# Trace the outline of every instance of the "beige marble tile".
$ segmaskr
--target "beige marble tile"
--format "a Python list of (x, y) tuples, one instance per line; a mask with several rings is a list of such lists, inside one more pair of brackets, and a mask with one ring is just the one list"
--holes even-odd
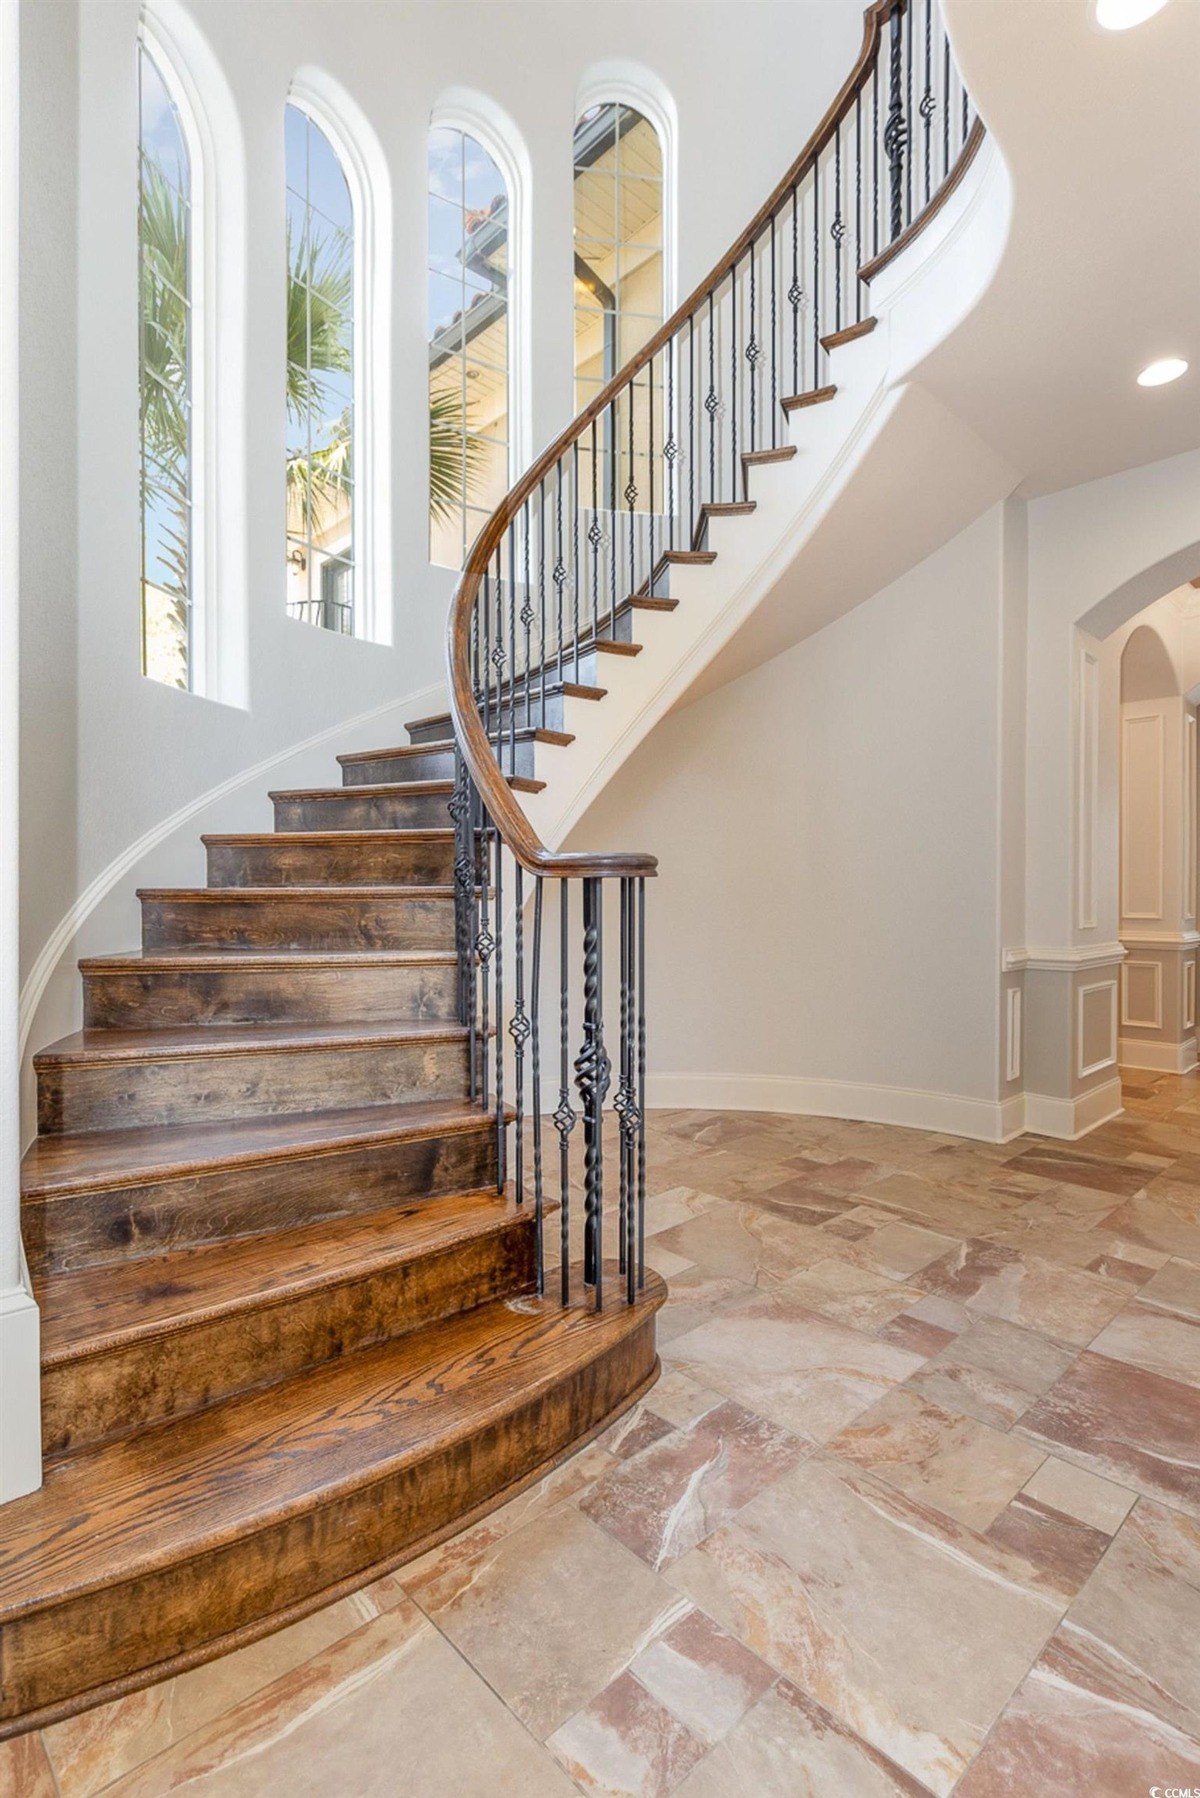
[(1135, 1672), (1116, 1668), (1094, 1652), (1091, 1640), (1067, 1625), (1055, 1636), (1020, 1688), (957, 1789), (955, 1798), (1015, 1798), (1019, 1794), (1088, 1794), (1090, 1798), (1125, 1798), (1194, 1787), (1200, 1763), (1200, 1741), (1163, 1721), (1147, 1701)]
[(596, 1439), (598, 1446), (607, 1451), (619, 1462), (635, 1456), (651, 1444), (669, 1435), (674, 1427), (655, 1410), (638, 1402)]
[(40, 1734), (33, 1732), (0, 1743), (0, 1798), (57, 1798), (55, 1783)]
[(764, 1487), (808, 1454), (811, 1445), (729, 1399), (648, 1447), (595, 1484), (580, 1503), (584, 1513), (652, 1567), (659, 1568), (691, 1549), (715, 1528), (728, 1521)]
[(722, 1395), (700, 1385), (677, 1369), (666, 1367), (643, 1401), (645, 1407), (676, 1426), (685, 1425), (722, 1402)]
[(686, 1222), (723, 1203), (716, 1195), (685, 1186), (664, 1188), (648, 1196), (646, 1207), (646, 1234), (648, 1240), (661, 1232)]
[(838, 1258), (826, 1258), (788, 1277), (781, 1285), (781, 1291), (817, 1312), (872, 1334), (920, 1299), (921, 1295), (915, 1288), (902, 1285), (886, 1275)]
[(1000, 1429), (1008, 1429), (1066, 1371), (1074, 1357), (1074, 1349), (997, 1319), (970, 1317), (965, 1328), (931, 1358), (908, 1382), (910, 1389), (933, 1401)]
[(564, 1768), (584, 1791), (610, 1798), (665, 1798), (703, 1757), (705, 1749), (701, 1742), (630, 1674), (622, 1674), (590, 1703), (551, 1735), (548, 1744)]
[(1200, 1319), (1189, 1317), (1139, 1298), (1116, 1317), (1091, 1343), (1091, 1351), (1200, 1387)]
[[(395, 1582), (435, 1594), (437, 1603), (446, 1603), (460, 1584), (469, 1584), (478, 1561), (508, 1535), (583, 1493), (593, 1482), (618, 1463), (618, 1457), (596, 1441), (555, 1468), (527, 1490), (474, 1525), (404, 1566), (382, 1583), (388, 1592)], [(378, 1600), (377, 1587), (367, 1591)]]
[(790, 1682), (784, 1681), (760, 1701), (728, 1739), (714, 1750), (677, 1790), (677, 1798), (817, 1798), (926, 1798), (928, 1790)]
[(698, 1267), (676, 1277), (669, 1283), (666, 1303), (657, 1315), (657, 1338), (661, 1351), (678, 1338), (719, 1314), (727, 1306), (752, 1295), (756, 1289), (742, 1280), (704, 1268)]
[[(722, 1204), (696, 1218), (657, 1233), (657, 1243), (711, 1273), (737, 1279), (749, 1285), (767, 1285), (781, 1281), (811, 1259), (810, 1233), (796, 1227), (793, 1221), (755, 1204)], [(820, 1239), (821, 1252), (828, 1254), (828, 1244)]]
[(1034, 1404), (1015, 1427), (1018, 1432), (1052, 1452), (1110, 1480), (1200, 1515), (1200, 1393), (1196, 1388), (1105, 1357), (1084, 1352), (1045, 1396)]
[(659, 1245), (652, 1234), (646, 1241), (644, 1253), (646, 1265), (667, 1280), (687, 1271), (695, 1265), (693, 1261)]
[(943, 1798), (977, 1751), (1008, 1698), (1060, 1619), (1063, 1601), (1030, 1587), (1027, 1563), (856, 1470), (819, 1457), (804, 1463), (753, 1501), (737, 1518), (668, 1570), (671, 1582), (835, 1716), (843, 1725)]
[(1024, 1489), (1029, 1496), (1050, 1507), (1112, 1536), (1124, 1520), (1136, 1499), (1137, 1493), (1053, 1456), (1047, 1456)]
[(367, 1592), (347, 1598), (255, 1643), (179, 1675), (47, 1727), (44, 1736), (62, 1798), (85, 1798), (188, 1736), (242, 1700), (278, 1680), (362, 1626), (382, 1608)]
[(416, 1580), (409, 1589), (434, 1622), (536, 1736), (546, 1737), (587, 1704), (655, 1637), (679, 1618), (684, 1606), (663, 1579), (573, 1506), (564, 1506), (489, 1548), (452, 1582)]
[(1155, 1272), (1140, 1290), (1140, 1295), (1143, 1299), (1185, 1316), (1200, 1319), (1200, 1266), (1173, 1258)]
[(920, 1365), (920, 1356), (867, 1336), (812, 1311), (778, 1292), (744, 1300), (671, 1343), (671, 1362), (699, 1383), (711, 1386), (796, 1433), (823, 1442)]
[(571, 1781), (431, 1625), (405, 1612), (392, 1611), (352, 1634), (107, 1789), (121, 1798), (160, 1798), (175, 1791), (202, 1792), (206, 1798), (328, 1798), (331, 1793), (353, 1793), (354, 1798), (395, 1798), (396, 1793), (454, 1794), (456, 1798), (570, 1798)]
[(1156, 1181), (1146, 1193), (1129, 1201), (1110, 1214), (1106, 1220), (1107, 1228), (1129, 1241), (1193, 1263), (1200, 1262), (1200, 1200), (1168, 1199), (1158, 1194), (1160, 1182)]
[(1200, 1523), (1144, 1498), (1138, 1500), (1098, 1568), (1068, 1612), (1070, 1627), (1087, 1638), (1088, 1651), (1095, 1664), (1108, 1665), (1113, 1681), (1137, 1679), (1143, 1705), (1171, 1726), (1200, 1737), (1200, 1656), (1183, 1646), (1194, 1639), (1200, 1612)]
[(912, 1283), (930, 1293), (958, 1300), (972, 1313), (993, 1316), (1078, 1347), (1086, 1346), (1128, 1302), (1128, 1292), (1124, 1285), (991, 1243), (972, 1241), (913, 1276)]
[(1014, 1552), (1039, 1571), (1039, 1588), (1054, 1592), (1066, 1602), (1074, 1598), (1108, 1549), (1111, 1536), (1036, 1499), (1024, 1490), (996, 1517), (986, 1531), (988, 1540)]
[(775, 1671), (699, 1610), (693, 1610), (646, 1648), (632, 1661), (630, 1670), (640, 1683), (703, 1742), (710, 1746), (720, 1740), (775, 1681)]
[(965, 1415), (928, 1403), (906, 1387), (889, 1393), (829, 1442), (828, 1453), (883, 1479), (922, 1502), (977, 1531), (984, 1532), (1013, 1499), (1038, 1466), (1044, 1455), (1030, 1444), (993, 1429)]

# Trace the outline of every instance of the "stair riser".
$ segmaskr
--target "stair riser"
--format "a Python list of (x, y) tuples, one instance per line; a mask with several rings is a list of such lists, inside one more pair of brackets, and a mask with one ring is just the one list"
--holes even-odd
[[(353, 1492), (344, 1493), (188, 1561), (109, 1584), (94, 1592), (14, 1618), (0, 1628), (0, 1652), (6, 1672), (0, 1719), (22, 1718), (66, 1699), (79, 1708), (84, 1677), (93, 1696), (105, 1683), (139, 1673), (146, 1682), (181, 1652), (213, 1652), (278, 1624), (283, 1613), (303, 1614), (346, 1588), (365, 1583), (446, 1533), (459, 1521), (543, 1473), (580, 1438), (595, 1432), (653, 1380), (656, 1367), (652, 1311), (643, 1326), (569, 1376), (465, 1436), (430, 1444), (425, 1456)], [(96, 1518), (96, 1557), (119, 1561), (120, 1519)], [(354, 1457), (356, 1431), (372, 1426), (370, 1417), (325, 1425), (345, 1435), (348, 1463)], [(219, 1435), (214, 1436), (214, 1454), (222, 1453)], [(153, 1490), (140, 1495), (151, 1505)]]
[[(528, 719), (523, 695), (519, 698), (514, 728), (520, 731), (527, 727), (560, 730), (564, 728), (564, 698), (562, 692), (546, 688), (544, 715), (540, 687), (535, 686)], [(489, 732), (497, 742), (502, 733), (505, 738), (504, 768), (509, 771), (508, 731), (514, 726), (510, 707), (506, 703), (497, 715), (494, 705), (489, 712)], [(449, 727), (445, 721), (439, 721), (428, 725), (407, 727), (413, 743), (441, 740)], [(587, 678), (585, 658), (581, 656), (579, 684), (594, 684)], [(575, 681), (573, 660), (565, 670), (566, 679)], [(533, 772), (518, 766), (517, 772)], [(522, 746), (518, 740), (518, 757)]]
[(235, 888), (240, 886), (446, 884), (453, 880), (454, 839), (364, 842), (350, 838), (340, 843), (294, 841), (284, 832), (276, 839), (262, 844), (210, 845), (207, 850), (207, 882), (210, 887)]
[(24, 1200), (22, 1231), (33, 1274), (103, 1264), (231, 1238), (263, 1235), (339, 1216), (364, 1213), (405, 1201), (490, 1187), (496, 1179), (496, 1132), (493, 1126), (416, 1141), (367, 1144), (323, 1154), (297, 1155), (249, 1166), (221, 1168), (183, 1178)]
[[(427, 778), (453, 778), (454, 771), (452, 758), (448, 771), (434, 771), (427, 775), (424, 768), (414, 769), (412, 763), (419, 758), (407, 756), (390, 757), (382, 756), (367, 762), (346, 765), (343, 769), (344, 785), (351, 789), (358, 786)], [(516, 741), (516, 768), (512, 764), (512, 749), (506, 738), (504, 746), (504, 768), (507, 773), (533, 777), (536, 745), (532, 740)], [(518, 729), (524, 729), (523, 706), (518, 714)]]
[(367, 759), (341, 763), (343, 784), (348, 786), (396, 781), (431, 780), (453, 780), (455, 776), (455, 753), (453, 747), (430, 747), (425, 753), (395, 756), (377, 755)]
[(395, 1267), (227, 1316), (193, 1323), (170, 1334), (44, 1369), (42, 1384), (43, 1447), (46, 1455), (74, 1452), (216, 1404), (239, 1393), (268, 1385), (483, 1303), (532, 1291), (536, 1281), (536, 1244), (532, 1218), (502, 1222), (492, 1231)]
[(228, 897), (142, 901), (143, 947), (148, 950), (217, 946), (244, 948), (424, 950), (446, 951), (454, 947), (454, 906), (452, 896), (419, 899), (399, 893), (393, 896), (315, 898), (292, 894), (282, 887), (277, 898), (243, 899), (231, 888)]
[(450, 828), (449, 796), (443, 793), (374, 795), (357, 793), (352, 786), (317, 798), (278, 798), (274, 800), (274, 828), (278, 831), (398, 830), (408, 828)]
[(402, 1020), (454, 1020), (457, 1006), (457, 971), (453, 965), (338, 968), (317, 966), (279, 969), (162, 970), (149, 973), (84, 973), (84, 1023), (90, 1027), (162, 1027), (191, 1024), (223, 1024), (260, 1021), (315, 1022)]
[(58, 1064), (38, 1069), (38, 1126), (42, 1134), (160, 1125), (227, 1121), (240, 1118), (403, 1102), (463, 1098), (467, 1093), (467, 1050), (461, 1041), (335, 1047), (324, 1050), (253, 1052), (190, 1058), (171, 1056), (156, 1061)]

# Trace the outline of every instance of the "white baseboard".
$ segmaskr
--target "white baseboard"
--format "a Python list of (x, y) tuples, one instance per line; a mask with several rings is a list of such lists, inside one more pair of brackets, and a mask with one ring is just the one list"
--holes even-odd
[(1119, 1061), (1121, 1065), (1138, 1069), (1181, 1074), (1193, 1071), (1199, 1062), (1197, 1038), (1192, 1035), (1180, 1043), (1146, 1042), (1125, 1038), (1119, 1040)]
[(42, 1483), (40, 1397), (40, 1318), (22, 1256), (23, 1285), (0, 1294), (0, 1505), (37, 1489)]
[(992, 1142), (1004, 1141), (1021, 1131), (1011, 1099), (1002, 1104), (953, 1094), (862, 1083), (819, 1080), (785, 1075), (762, 1075), (661, 1073), (647, 1077), (647, 1104), (653, 1108), (759, 1111), (798, 1115), (825, 1116), (927, 1130)]
[(1120, 1078), (1115, 1078), (1072, 1099), (1027, 1092), (1024, 1096), (1025, 1130), (1032, 1133), (1069, 1140), (1075, 1140), (1120, 1114), (1123, 1108)]

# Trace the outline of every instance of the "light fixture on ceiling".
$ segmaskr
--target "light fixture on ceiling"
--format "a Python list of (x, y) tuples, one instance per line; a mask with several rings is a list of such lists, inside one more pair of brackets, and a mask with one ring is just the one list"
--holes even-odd
[(1165, 6), (1168, 0), (1096, 0), (1095, 11), (1096, 21), (1102, 28), (1113, 31), (1122, 31), (1138, 25), (1151, 17)]
[(1187, 371), (1189, 364), (1185, 359), (1174, 357), (1166, 357), (1155, 361), (1145, 367), (1137, 377), (1138, 385), (1144, 387), (1155, 387), (1167, 384), (1178, 379)]

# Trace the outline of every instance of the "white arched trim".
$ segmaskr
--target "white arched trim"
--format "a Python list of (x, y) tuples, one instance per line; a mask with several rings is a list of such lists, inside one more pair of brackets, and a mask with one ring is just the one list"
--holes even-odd
[(663, 319), (671, 316), (677, 303), (677, 254), (676, 233), (678, 178), (678, 113), (672, 94), (661, 78), (642, 64), (616, 57), (592, 64), (580, 82), (576, 97), (575, 120), (595, 105), (621, 104), (633, 107), (647, 119), (659, 137), (662, 153), (663, 183)]
[(308, 115), (330, 142), (342, 166), (350, 194), (354, 225), (353, 266), (353, 354), (355, 487), (354, 492), (355, 635), (389, 645), (393, 640), (391, 508), (391, 341), (392, 203), (387, 161), (378, 138), (365, 113), (339, 83), (323, 69), (307, 65), (296, 71), (289, 90), (288, 101)]
[(531, 312), (532, 249), (531, 234), (532, 174), (528, 152), (520, 132), (508, 113), (488, 96), (463, 86), (446, 89), (431, 110), (430, 129), (458, 129), (476, 140), (494, 160), (506, 185), (509, 210), (509, 259), (511, 275), (508, 299), (509, 347), (509, 478), (514, 481), (532, 458), (532, 345)]
[(245, 164), (241, 126), (227, 82), (208, 43), (180, 0), (144, 0), (138, 32), (178, 111), (190, 159), (192, 241), (191, 296), (192, 482), (193, 528), (190, 576), (192, 615), (192, 690), (201, 696), (240, 706), (248, 705), (244, 351), (246, 270)]

